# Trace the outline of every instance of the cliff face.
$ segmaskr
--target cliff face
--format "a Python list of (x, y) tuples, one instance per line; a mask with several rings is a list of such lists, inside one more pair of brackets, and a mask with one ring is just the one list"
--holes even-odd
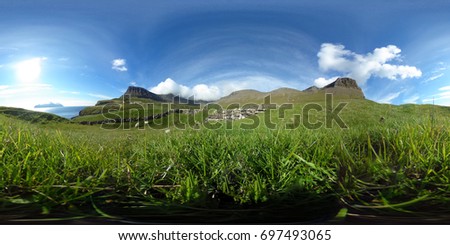
[(320, 89), (321, 91), (325, 91), (327, 93), (331, 93), (336, 94), (350, 98), (365, 98), (364, 94), (362, 90), (354, 79), (343, 77), (345, 78), (338, 78), (335, 82), (331, 83)]
[[(156, 94), (151, 92), (146, 89), (141, 87), (129, 86), (127, 90), (121, 97), (128, 96), (132, 98), (139, 98), (150, 99), (157, 102), (177, 103), (189, 104), (193, 105), (207, 103), (207, 101), (198, 100), (194, 100), (190, 98), (183, 98), (177, 95), (169, 94)], [(104, 103), (102, 102), (98, 102), (98, 104), (100, 103)]]
[(129, 96), (133, 97), (151, 99), (157, 101), (163, 101), (163, 99), (159, 96), (158, 95), (151, 92), (144, 88), (139, 87), (129, 86), (127, 90), (124, 94), (124, 96)]
[(335, 81), (332, 83), (325, 86), (324, 89), (327, 88), (339, 87), (343, 87), (348, 88), (361, 90), (361, 89), (357, 84), (357, 83), (354, 79), (343, 77), (345, 78), (339, 78)]

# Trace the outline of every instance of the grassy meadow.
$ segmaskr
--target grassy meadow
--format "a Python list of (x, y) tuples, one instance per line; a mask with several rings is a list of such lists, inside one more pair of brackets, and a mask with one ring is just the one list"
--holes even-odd
[[(339, 115), (348, 127), (342, 130), (335, 122), (330, 129), (324, 126), (313, 130), (300, 125), (294, 129), (285, 129), (296, 120), (294, 114), (300, 115), (304, 104), (296, 104), (280, 118), (279, 111), (274, 109), (270, 115), (277, 128), (270, 129), (264, 125), (268, 112), (242, 120), (217, 122), (215, 131), (204, 127), (199, 114), (193, 119), (200, 122), (184, 130), (174, 126), (174, 121), (189, 122), (190, 115), (171, 115), (151, 123), (169, 124), (169, 128), (157, 129), (149, 127), (110, 130), (100, 129), (100, 125), (86, 126), (67, 121), (51, 121), (47, 123), (34, 123), (10, 114), (0, 114), (0, 221), (5, 222), (49, 221), (53, 222), (90, 219), (111, 221), (156, 223), (169, 222), (238, 223), (289, 222), (339, 222), (343, 221), (368, 222), (402, 222), (407, 221), (447, 223), (450, 219), (450, 108), (427, 105), (384, 105), (361, 99), (350, 100)], [(324, 122), (326, 111), (309, 111), (309, 122)], [(242, 125), (250, 125), (259, 122), (259, 126), (244, 130)]]

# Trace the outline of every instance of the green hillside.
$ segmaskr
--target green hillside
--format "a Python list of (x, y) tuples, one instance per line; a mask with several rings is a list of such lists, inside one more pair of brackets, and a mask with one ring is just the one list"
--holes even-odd
[(338, 78), (336, 81), (322, 88), (312, 87), (306, 89), (302, 91), (290, 88), (281, 88), (268, 92), (261, 92), (254, 90), (242, 90), (234, 92), (229, 95), (222, 98), (215, 102), (225, 107), (227, 107), (233, 104), (239, 104), (241, 107), (247, 103), (262, 104), (266, 103), (270, 97), (270, 102), (280, 105), (288, 103), (295, 104), (320, 101), (324, 101), (326, 94), (333, 94), (334, 99), (342, 100), (343, 99), (364, 99), (365, 97), (361, 89), (357, 84), (356, 81), (350, 78)]
[(124, 103), (122, 99), (116, 99), (100, 101), (94, 106), (87, 107), (80, 112), (80, 116), (74, 118), (73, 121), (78, 123), (89, 122), (96, 122), (111, 119), (126, 119), (126, 118), (138, 120), (144, 120), (144, 118), (155, 115), (162, 114), (169, 111), (179, 109), (192, 109), (201, 108), (199, 106), (188, 104), (177, 104), (165, 102), (155, 101), (151, 99), (140, 98), (132, 97), (128, 102)]
[[(306, 116), (302, 111), (308, 103), (297, 104), (282, 113), (280, 109), (269, 111), (241, 120), (205, 123), (199, 114), (172, 114), (153, 122), (161, 125), (160, 129), (153, 127), (102, 129), (101, 125), (87, 126), (63, 123), (45, 124), (32, 124), (19, 120), (20, 116), (0, 115), (0, 155), (2, 170), (0, 177), (0, 204), (0, 220), (35, 220), (67, 222), (73, 219), (94, 219), (142, 222), (258, 223), (269, 222), (313, 222), (330, 220), (341, 210), (347, 210), (344, 220), (352, 222), (359, 217), (364, 217), (361, 222), (368, 222), (375, 217), (382, 220), (404, 222), (444, 223), (449, 220), (450, 206), (450, 130), (449, 123), (450, 108), (430, 105), (385, 105), (361, 99), (334, 100), (332, 110), (336, 110), (340, 102), (348, 103), (339, 113), (347, 128), (343, 129), (334, 121), (327, 127), (327, 109), (324, 101), (317, 103), (325, 109), (308, 111), (308, 123), (323, 123), (318, 129), (308, 129), (301, 120)], [(266, 125), (268, 120), (277, 126), (272, 129)], [(300, 124), (290, 129), (300, 117)], [(181, 124), (189, 125), (182, 129)]]
[(4, 115), (8, 117), (14, 118), (32, 123), (39, 123), (60, 122), (67, 122), (70, 121), (64, 118), (53, 114), (41, 112), (39, 112), (27, 110), (20, 108), (4, 107), (0, 106), (0, 114)]

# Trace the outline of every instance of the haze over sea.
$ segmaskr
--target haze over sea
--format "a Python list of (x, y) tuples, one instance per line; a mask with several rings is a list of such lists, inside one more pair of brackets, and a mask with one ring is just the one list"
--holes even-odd
[(86, 107), (84, 106), (66, 106), (62, 107), (56, 107), (36, 108), (32, 109), (36, 111), (51, 113), (63, 117), (69, 119), (74, 118), (72, 117), (78, 116), (80, 111)]

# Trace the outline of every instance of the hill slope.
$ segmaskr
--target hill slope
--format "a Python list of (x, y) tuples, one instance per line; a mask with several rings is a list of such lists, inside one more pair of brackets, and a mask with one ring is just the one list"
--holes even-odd
[(15, 118), (33, 123), (39, 123), (60, 122), (68, 122), (69, 120), (65, 118), (52, 114), (48, 113), (32, 111), (20, 108), (6, 107), (0, 107), (0, 114), (2, 114), (8, 117)]
[(284, 103), (300, 103), (316, 101), (324, 101), (326, 93), (332, 93), (335, 99), (364, 99), (365, 97), (361, 89), (357, 84), (356, 81), (350, 78), (338, 78), (336, 81), (322, 88), (318, 88), (314, 86), (308, 88), (302, 91), (290, 88), (282, 88), (274, 90), (270, 92), (261, 92), (254, 90), (243, 90), (234, 92), (220, 99), (216, 103), (226, 106), (235, 103), (243, 104), (250, 103), (263, 104), (265, 98), (270, 95), (271, 102), (279, 104)]
[[(239, 121), (232, 122), (236, 130), (221, 129), (177, 130), (103, 130), (98, 127), (86, 127), (74, 124), (54, 127), (24, 123), (0, 115), (0, 156), (2, 164), (0, 175), (3, 211), (0, 215), (0, 221), (30, 222), (31, 219), (50, 220), (65, 218), (72, 220), (74, 214), (92, 218), (96, 213), (89, 204), (93, 203), (117, 220), (144, 222), (212, 222), (226, 221), (231, 222), (274, 222), (275, 218), (282, 222), (306, 222), (304, 217), (322, 221), (316, 215), (327, 214), (326, 219), (334, 217), (339, 209), (347, 208), (352, 217), (404, 218), (409, 216), (414, 221), (421, 217), (448, 222), (449, 207), (448, 192), (450, 173), (448, 166), (450, 144), (448, 118), (450, 108), (427, 105), (407, 105), (397, 106), (377, 103), (367, 100), (355, 99), (350, 101), (340, 114), (348, 127), (348, 131), (335, 127), (310, 130), (300, 127), (294, 130), (268, 130), (263, 124), (254, 130), (238, 130)], [(293, 115), (302, 112), (297, 106), (286, 114), (285, 120), (272, 120), (282, 126), (291, 120)], [(312, 110), (311, 123), (323, 122), (325, 110)], [(52, 212), (41, 212), (45, 206)], [(268, 111), (256, 116), (261, 117), (268, 115)], [(30, 195), (30, 190), (36, 190), (36, 195)], [(67, 206), (77, 207), (75, 212)], [(217, 197), (211, 196), (212, 189)]]

